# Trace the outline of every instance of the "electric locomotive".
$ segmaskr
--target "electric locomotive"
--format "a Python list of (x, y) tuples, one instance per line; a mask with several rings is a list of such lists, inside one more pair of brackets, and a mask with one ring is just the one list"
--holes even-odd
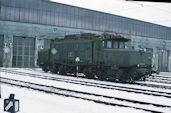
[(50, 50), (40, 50), (38, 57), (38, 64), (45, 72), (50, 71), (57, 74), (68, 75), (72, 75), (77, 76), (77, 73), (83, 73), (86, 78), (94, 78), (102, 80), (116, 81), (125, 82), (131, 82), (136, 80), (145, 79), (145, 77), (151, 74), (152, 53), (144, 49), (140, 50), (135, 50), (131, 48), (126, 47), (126, 43), (127, 43), (131, 40), (129, 39), (117, 34), (109, 34), (105, 33), (100, 35), (88, 33), (84, 33), (82, 34), (66, 35), (64, 38), (60, 39), (57, 38), (51, 41)]

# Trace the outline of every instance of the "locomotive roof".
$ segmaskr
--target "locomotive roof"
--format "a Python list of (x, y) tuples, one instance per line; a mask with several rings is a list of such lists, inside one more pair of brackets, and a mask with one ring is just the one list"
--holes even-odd
[(90, 39), (91, 40), (99, 38), (99, 35), (91, 33), (84, 33), (80, 34), (77, 34), (65, 35), (65, 37), (60, 39), (59, 38), (55, 38), (54, 41), (60, 41), (65, 40), (78, 39)]
[(110, 40), (121, 41), (126, 42), (130, 40), (130, 39), (124, 37), (120, 35), (116, 34), (104, 33), (103, 35), (102, 33), (103, 40)]
[(77, 38), (75, 39), (79, 38), (83, 38), (88, 39), (96, 38), (100, 37), (96, 34), (90, 33), (83, 33), (81, 34), (66, 35), (64, 38), (66, 39)]
[(125, 42), (131, 40), (120, 35), (116, 34), (102, 33), (104, 34), (99, 35), (91, 33), (83, 33), (81, 34), (75, 34), (67, 35), (63, 38), (59, 39), (59, 38), (54, 39), (54, 41), (70, 40), (73, 39), (84, 39), (95, 40), (99, 40), (97, 39), (102, 40), (109, 40), (124, 41)]

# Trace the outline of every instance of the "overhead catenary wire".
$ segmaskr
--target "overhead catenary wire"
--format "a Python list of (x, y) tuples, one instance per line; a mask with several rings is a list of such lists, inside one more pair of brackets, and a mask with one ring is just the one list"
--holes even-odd
[[(138, 8), (147, 7), (154, 8), (162, 11), (167, 13), (171, 14), (171, 11), (166, 10), (155, 6), (153, 2), (153, 4), (144, 5), (143, 3), (142, 3), (131, 1), (130, 1), (127, 3), (137, 4), (135, 5), (142, 6)], [(166, 5), (168, 3), (163, 3), (161, 4)], [(159, 4), (160, 3), (155, 3), (155, 4)]]

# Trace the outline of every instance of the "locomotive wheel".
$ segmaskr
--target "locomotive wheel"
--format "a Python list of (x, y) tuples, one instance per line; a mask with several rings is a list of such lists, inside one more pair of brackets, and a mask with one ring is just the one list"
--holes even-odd
[(129, 80), (126, 80), (130, 83), (134, 83), (135, 81), (133, 76), (131, 76), (130, 75)]
[(97, 73), (96, 74), (99, 80), (106, 80), (106, 78), (103, 73), (102, 71), (97, 71)]
[(59, 74), (64, 75), (66, 75), (66, 70), (65, 69), (66, 67), (62, 65), (59, 67)]
[(94, 75), (89, 73), (89, 74), (86, 75), (86, 79), (87, 78), (91, 79), (94, 78)]
[(133, 83), (135, 81), (136, 73), (135, 69), (125, 69), (125, 71), (124, 69), (120, 79), (120, 82), (126, 82)]
[(119, 71), (117, 73), (117, 77), (119, 82), (126, 82), (126, 77), (127, 73), (126, 75), (123, 69), (119, 69)]
[(120, 78), (119, 77), (119, 82), (126, 82), (126, 80), (124, 76)]
[(48, 72), (49, 70), (47, 66), (43, 66), (42, 69), (43, 71)]
[(89, 69), (85, 68), (83, 71), (83, 72), (86, 77), (87, 78), (91, 79), (95, 77), (94, 76), (92, 72), (91, 73), (91, 68), (87, 68)]
[(106, 80), (106, 77), (102, 76), (99, 76), (98, 79), (101, 80)]
[(50, 67), (50, 71), (55, 74), (57, 74), (59, 70), (59, 67), (55, 65), (54, 65)]
[(128, 73), (128, 77), (129, 77), (127, 81), (131, 83), (135, 82), (135, 81), (137, 78), (137, 73), (135, 68), (133, 68), (127, 71), (130, 71)]

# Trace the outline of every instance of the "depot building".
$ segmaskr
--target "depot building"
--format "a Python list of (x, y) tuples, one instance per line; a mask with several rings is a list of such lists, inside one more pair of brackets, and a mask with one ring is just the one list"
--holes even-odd
[(160, 71), (171, 71), (171, 59), (169, 59), (171, 55), (171, 28), (142, 21), (132, 19), (115, 15), (87, 9), (68, 5), (59, 3), (52, 2), (48, 0), (1, 0), (0, 3), (0, 66), (9, 67), (37, 67), (37, 61), (38, 51), (42, 49), (49, 49), (50, 45), (50, 39), (56, 38), (61, 38), (68, 34), (85, 33), (95, 33), (99, 34), (108, 31), (117, 33), (131, 39), (130, 43), (133, 48), (139, 50), (137, 49), (145, 48), (153, 52), (153, 60), (152, 64)]

